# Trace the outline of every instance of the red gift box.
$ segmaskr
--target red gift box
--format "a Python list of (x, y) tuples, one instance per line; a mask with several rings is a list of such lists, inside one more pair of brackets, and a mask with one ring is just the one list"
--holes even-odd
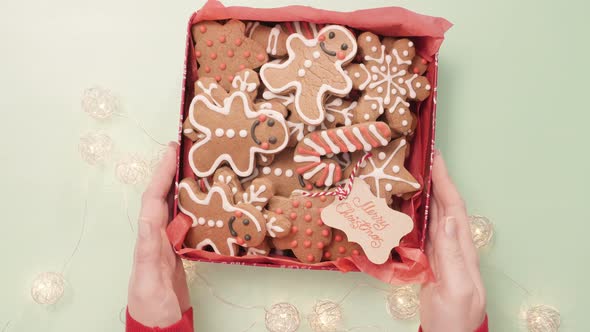
[[(292, 6), (270, 9), (264, 9), (241, 7), (225, 7), (217, 0), (209, 0), (202, 9), (193, 14), (188, 23), (186, 46), (184, 75), (179, 130), (180, 151), (176, 178), (174, 213), (175, 217), (168, 227), (168, 236), (175, 250), (182, 258), (199, 261), (258, 266), (319, 270), (354, 271), (362, 271), (388, 283), (421, 283), (433, 278), (424, 251), (431, 187), (430, 183), (435, 133), (437, 70), (437, 55), (445, 33), (452, 25), (444, 19), (422, 15), (397, 7), (376, 8), (351, 12), (336, 12), (301, 6)], [(339, 259), (338, 261), (307, 264), (288, 257), (272, 256), (256, 256), (228, 257), (205, 251), (183, 247), (184, 239), (192, 224), (190, 218), (178, 211), (178, 182), (184, 177), (194, 177), (188, 165), (187, 155), (192, 142), (182, 135), (182, 124), (189, 111), (189, 107), (194, 96), (194, 83), (198, 79), (197, 65), (191, 31), (192, 25), (205, 20), (222, 20), (231, 18), (248, 21), (291, 22), (307, 22), (319, 24), (337, 24), (363, 31), (369, 31), (383, 36), (410, 37), (416, 45), (416, 53), (429, 62), (426, 75), (434, 88), (428, 99), (415, 105), (415, 111), (418, 117), (418, 123), (411, 145), (411, 151), (406, 163), (406, 167), (422, 185), (422, 189), (401, 204), (401, 211), (412, 217), (415, 226), (411, 233), (405, 236), (386, 263), (379, 265), (374, 264), (362, 255)], [(306, 34), (305, 25), (295, 24), (294, 27)]]

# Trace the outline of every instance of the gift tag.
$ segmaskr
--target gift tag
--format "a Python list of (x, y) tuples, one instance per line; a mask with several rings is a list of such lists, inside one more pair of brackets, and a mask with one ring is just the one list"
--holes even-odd
[(374, 196), (368, 184), (360, 178), (355, 178), (350, 194), (343, 200), (336, 200), (330, 205), (324, 208), (321, 214), (323, 222), (328, 226), (342, 230), (347, 236), (349, 241), (358, 243), (363, 249), (370, 261), (376, 264), (381, 264), (387, 261), (392, 249), (398, 245), (401, 238), (413, 229), (413, 221), (408, 215), (394, 210), (389, 207), (384, 199)]

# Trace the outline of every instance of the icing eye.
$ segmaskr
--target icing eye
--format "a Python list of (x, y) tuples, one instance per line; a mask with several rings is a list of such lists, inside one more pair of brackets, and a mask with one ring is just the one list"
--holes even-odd
[(273, 136), (270, 136), (268, 140), (270, 142), (268, 143), (275, 144), (277, 142), (277, 138)]
[(341, 50), (347, 50), (348, 49), (348, 45), (345, 43), (344, 42), (341, 46)]
[(250, 221), (248, 219), (244, 219), (242, 223), (244, 224), (242, 225), (249, 225)]
[(275, 122), (273, 119), (269, 119), (267, 123), (268, 126), (270, 127), (274, 126)]
[(335, 33), (334, 32), (330, 32), (328, 36), (329, 38), (330, 39), (336, 38), (335, 37)]
[(251, 240), (251, 236), (248, 234), (247, 233), (244, 237), (244, 238), (246, 241), (250, 241)]

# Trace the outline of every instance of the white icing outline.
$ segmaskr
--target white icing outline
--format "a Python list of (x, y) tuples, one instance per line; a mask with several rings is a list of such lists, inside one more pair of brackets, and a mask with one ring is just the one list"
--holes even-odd
[(273, 216), (274, 217), (269, 218), (267, 223), (266, 224), (266, 228), (269, 236), (270, 236), (273, 238), (277, 237), (276, 236), (275, 231), (280, 233), (286, 231), (281, 227), (273, 224), (277, 221), (277, 218)]
[(335, 25), (328, 25), (318, 32), (321, 36), (324, 31), (337, 30), (345, 34), (351, 43), (352, 49), (350, 53), (342, 60), (337, 59), (334, 63), (336, 70), (343, 76), (347, 86), (343, 89), (337, 89), (331, 86), (327, 83), (323, 83), (319, 89), (317, 95), (316, 105), (318, 110), (320, 110), (318, 117), (314, 119), (310, 118), (304, 113), (299, 104), (302, 91), (302, 83), (299, 81), (292, 81), (281, 87), (273, 87), (269, 82), (265, 74), (266, 70), (270, 68), (280, 69), (284, 69), (288, 67), (293, 63), (297, 56), (291, 45), (292, 41), (297, 38), (308, 48), (313, 48), (318, 46), (319, 42), (317, 38), (313, 39), (306, 39), (302, 34), (298, 33), (291, 34), (287, 39), (286, 45), (288, 53), (288, 60), (281, 64), (273, 63), (267, 63), (262, 66), (260, 70), (260, 78), (271, 92), (276, 93), (281, 93), (290, 89), (295, 88), (295, 110), (300, 117), (305, 123), (313, 125), (319, 125), (324, 121), (325, 115), (323, 104), (325, 93), (329, 92), (335, 95), (346, 95), (352, 90), (352, 80), (345, 73), (342, 65), (352, 60), (356, 55), (358, 47), (355, 39), (349, 30), (343, 27)]
[[(283, 150), (287, 146), (289, 139), (289, 132), (283, 116), (278, 112), (273, 110), (265, 109), (254, 111), (251, 109), (249, 99), (245, 93), (241, 91), (234, 91), (231, 95), (224, 99), (224, 107), (219, 107), (211, 103), (204, 95), (198, 95), (193, 98), (190, 107), (189, 120), (194, 129), (205, 134), (205, 138), (195, 143), (189, 151), (189, 164), (195, 175), (202, 178), (207, 177), (214, 173), (221, 163), (226, 161), (237, 175), (243, 177), (249, 176), (253, 172), (255, 164), (255, 153), (269, 154), (273, 154)], [(249, 164), (247, 170), (239, 170), (236, 165), (231, 155), (227, 153), (221, 153), (207, 170), (198, 170), (194, 162), (194, 153), (202, 146), (210, 141), (215, 139), (212, 134), (211, 129), (200, 124), (195, 120), (194, 109), (196, 102), (200, 101), (210, 110), (225, 115), (229, 115), (233, 104), (236, 98), (240, 98), (243, 103), (246, 117), (252, 119), (261, 115), (265, 115), (272, 118), (283, 127), (285, 135), (284, 142), (274, 149), (263, 149), (255, 144), (250, 147)]]

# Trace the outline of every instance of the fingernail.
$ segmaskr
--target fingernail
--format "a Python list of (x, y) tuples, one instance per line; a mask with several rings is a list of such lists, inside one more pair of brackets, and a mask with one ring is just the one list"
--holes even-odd
[(150, 238), (151, 234), (152, 231), (151, 226), (148, 222), (140, 220), (138, 224), (138, 234), (140, 238), (146, 239)]
[(447, 217), (445, 223), (445, 231), (446, 235), (450, 238), (455, 238), (456, 234), (456, 221), (455, 217)]

